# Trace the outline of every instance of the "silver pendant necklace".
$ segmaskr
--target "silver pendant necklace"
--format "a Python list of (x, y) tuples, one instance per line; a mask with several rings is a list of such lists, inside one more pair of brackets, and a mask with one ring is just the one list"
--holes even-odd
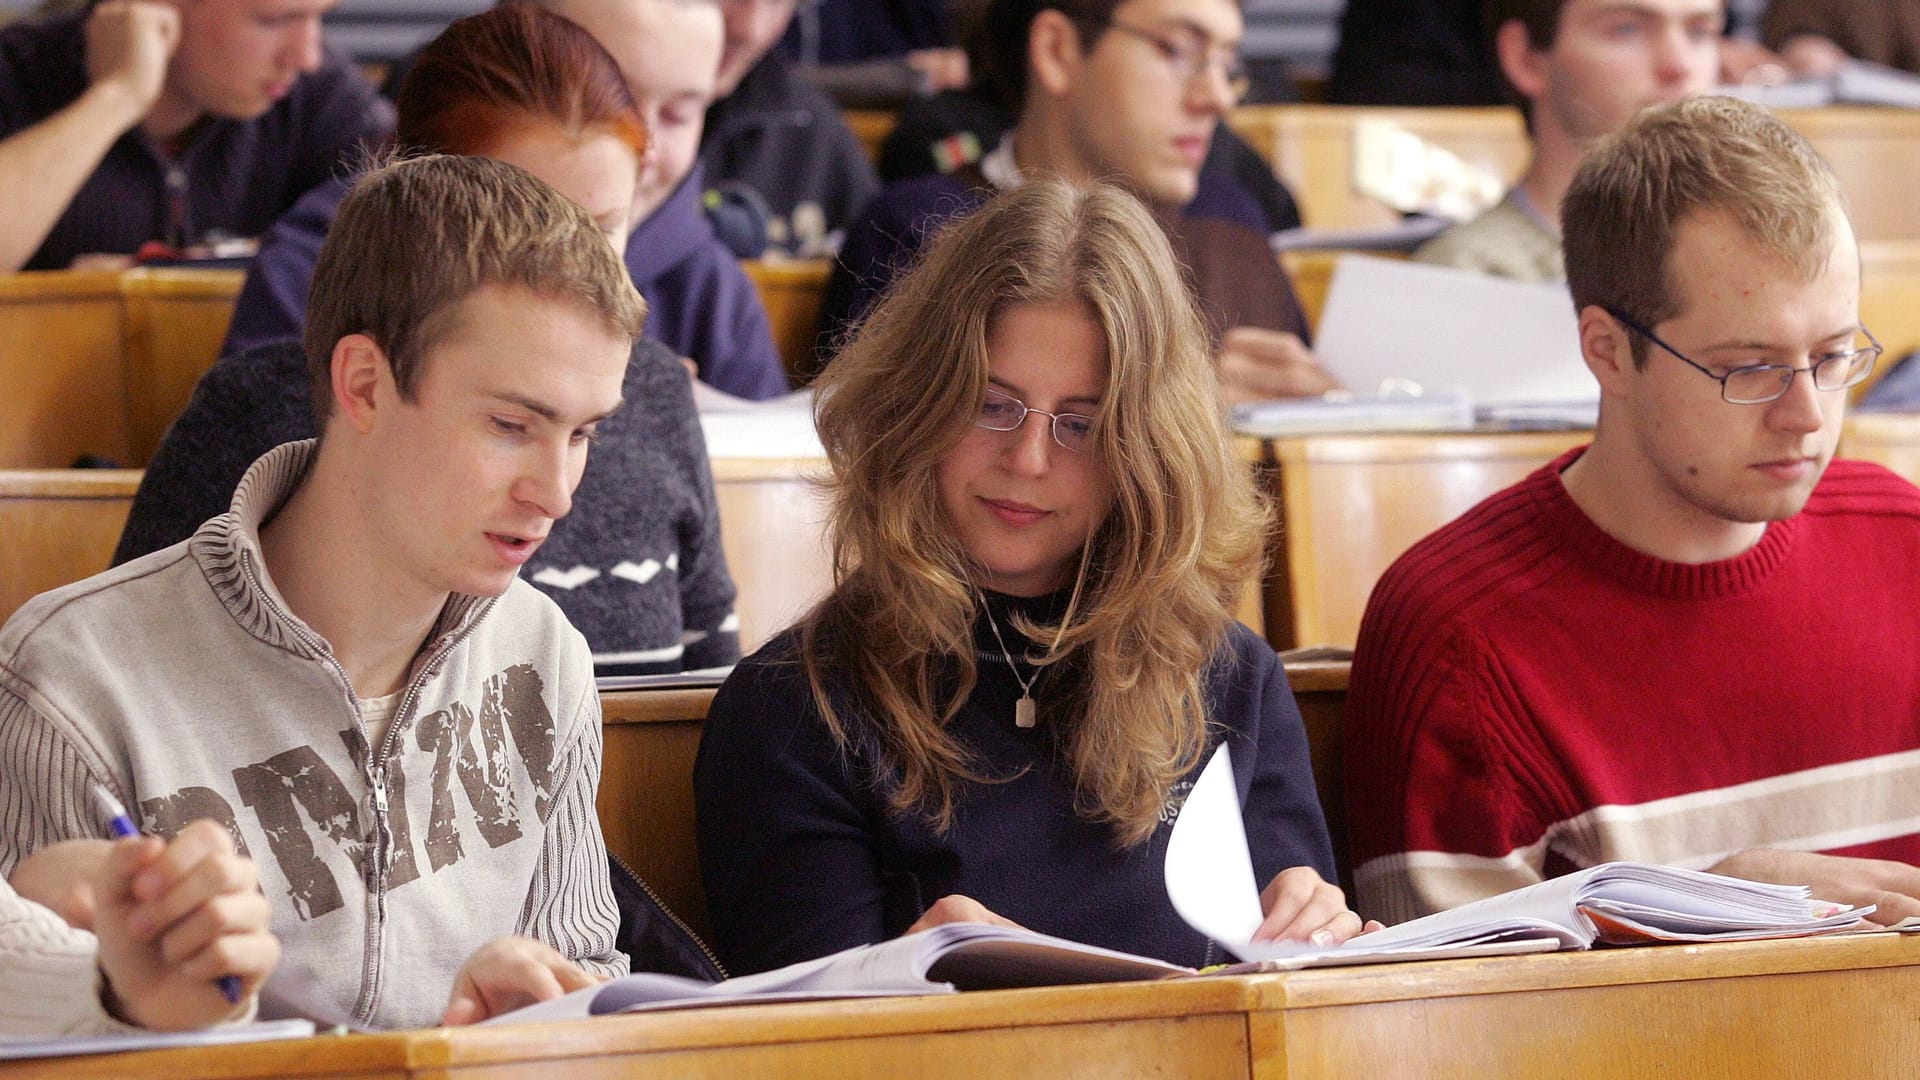
[(1030, 690), (1034, 679), (1023, 678), (1006, 645), (990, 608), (983, 604), (1002, 656), (1021, 687), (1022, 693), (1015, 706), (1015, 724), (1017, 728), (1030, 729), (1036, 726), (1035, 704)]

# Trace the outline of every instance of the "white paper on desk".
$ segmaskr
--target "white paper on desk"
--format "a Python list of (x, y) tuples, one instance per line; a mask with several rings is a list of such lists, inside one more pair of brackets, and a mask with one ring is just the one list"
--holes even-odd
[(667, 689), (687, 689), (718, 688), (732, 673), (733, 665), (723, 666), (649, 675), (596, 675), (596, 689), (600, 692)]
[(1444, 267), (1355, 255), (1338, 259), (1313, 346), (1322, 365), (1351, 390), (1368, 393), (1388, 379), (1410, 380), (1429, 390), (1462, 389), (1475, 404), (1596, 402), (1599, 388), (1581, 358), (1576, 318), (1564, 283), (1525, 283)]
[(0, 1060), (6, 1060), (109, 1053), (151, 1049), (206, 1046), (312, 1037), (316, 1030), (313, 1022), (302, 1020), (281, 1020), (219, 1027), (183, 1032), (163, 1032), (141, 1031), (85, 1036), (65, 1036), (53, 1038), (0, 1036)]
[(1239, 954), (1263, 921), (1258, 884), (1255, 880), (1228, 748), (1222, 744), (1204, 769), (1182, 805), (1169, 839), (1164, 866), (1167, 892), (1173, 907), (1190, 926)]
[(811, 390), (802, 390), (774, 399), (756, 402), (732, 397), (707, 388), (706, 399), (697, 401), (698, 413), (710, 458), (824, 458), (825, 452), (814, 424)]
[(1316, 946), (1302, 942), (1252, 942), (1263, 917), (1232, 771), (1230, 752), (1223, 743), (1188, 794), (1170, 837), (1165, 863), (1167, 891), (1174, 908), (1191, 927), (1220, 944), (1247, 963), (1227, 969), (1226, 973), (1285, 970), (1295, 968), (1547, 951), (1561, 947), (1559, 940), (1498, 940), (1458, 942), (1441, 947), (1427, 947), (1418, 939), (1408, 942), (1394, 928), (1354, 939), (1343, 946)]

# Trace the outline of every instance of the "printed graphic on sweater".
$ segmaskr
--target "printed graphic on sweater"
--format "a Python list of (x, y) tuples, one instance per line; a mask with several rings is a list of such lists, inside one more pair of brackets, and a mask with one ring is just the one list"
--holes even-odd
[[(387, 887), (396, 889), (422, 876), (407, 810), (406, 741), (431, 755), (431, 808), (423, 841), (428, 875), (457, 863), (465, 856), (458, 826), (463, 814), (490, 847), (497, 849), (541, 828), (553, 807), (556, 724), (542, 696), (543, 681), (531, 662), (512, 666), (484, 683), (477, 710), (459, 701), (416, 719), (387, 762), (388, 827), (393, 837)], [(252, 815), (289, 886), (288, 900), (302, 922), (339, 910), (345, 899), (322, 850), (340, 850), (357, 866), (363, 866), (378, 825), (315, 746), (299, 746), (232, 770), (235, 795)], [(248, 850), (234, 805), (220, 792), (205, 786), (190, 786), (168, 795), (141, 800), (147, 828), (169, 836), (195, 818), (210, 818), (226, 825), (242, 855), (260, 858)], [(358, 731), (349, 728), (339, 734), (355, 767), (366, 769), (367, 751)], [(533, 823), (522, 820), (526, 809), (516, 797), (516, 778), (523, 771), (534, 791)]]

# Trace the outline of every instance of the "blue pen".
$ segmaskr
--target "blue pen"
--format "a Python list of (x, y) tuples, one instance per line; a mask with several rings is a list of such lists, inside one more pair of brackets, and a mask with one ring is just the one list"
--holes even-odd
[[(108, 819), (108, 829), (114, 839), (137, 837), (142, 834), (131, 820), (123, 805), (106, 790), (96, 785), (92, 789), (92, 794), (101, 811)], [(217, 984), (224, 998), (231, 1004), (238, 1004), (242, 996), (242, 988), (239, 978), (233, 974), (218, 977)]]

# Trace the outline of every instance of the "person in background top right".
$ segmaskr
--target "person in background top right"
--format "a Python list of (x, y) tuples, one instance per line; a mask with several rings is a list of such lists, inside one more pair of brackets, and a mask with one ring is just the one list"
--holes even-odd
[(1533, 154), (1527, 169), (1501, 202), (1475, 220), (1448, 229), (1416, 250), (1414, 259), (1526, 281), (1555, 281), (1565, 277), (1558, 225), (1561, 202), (1583, 154), (1595, 139), (1620, 129), (1639, 109), (1711, 89), (1718, 73), (1724, 9), (1721, 0), (1490, 0), (1484, 11), (1503, 78), (1525, 117)]

